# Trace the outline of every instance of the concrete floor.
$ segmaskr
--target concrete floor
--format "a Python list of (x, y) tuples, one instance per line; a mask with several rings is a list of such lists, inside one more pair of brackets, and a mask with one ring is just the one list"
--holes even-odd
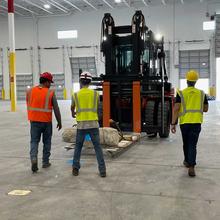
[[(18, 103), (18, 109), (17, 113), (10, 113), (10, 102), (0, 102), (0, 220), (79, 220), (83, 219), (102, 220), (195, 220), (220, 220), (220, 132), (219, 128), (220, 122), (220, 103), (210, 102), (210, 111), (205, 117), (205, 123), (199, 140), (197, 174), (197, 178), (188, 178), (187, 169), (182, 166), (182, 146), (179, 130), (177, 135), (171, 135), (169, 139), (163, 140), (158, 138), (150, 140), (146, 137), (118, 158), (114, 159), (106, 158), (108, 178), (99, 178), (95, 157), (87, 155), (82, 156), (82, 168), (78, 177), (72, 177), (71, 172), (71, 166), (70, 161), (72, 157), (73, 151), (65, 151), (60, 132), (54, 131), (52, 153), (52, 167), (46, 170), (40, 169), (39, 173), (34, 175), (30, 172), (29, 149), (29, 124), (26, 119), (25, 103)], [(72, 123), (69, 110), (70, 102), (60, 102), (63, 119), (63, 127), (69, 127)], [(27, 189), (33, 191), (27, 196), (10, 196), (6, 194), (15, 189)], [(42, 151), (42, 145), (39, 150)]]

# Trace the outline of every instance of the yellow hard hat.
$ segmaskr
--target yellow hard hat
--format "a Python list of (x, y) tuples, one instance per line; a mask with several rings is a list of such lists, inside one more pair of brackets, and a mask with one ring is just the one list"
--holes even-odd
[(198, 80), (199, 76), (198, 72), (194, 70), (191, 70), (186, 73), (186, 77), (187, 81), (197, 82), (196, 81)]

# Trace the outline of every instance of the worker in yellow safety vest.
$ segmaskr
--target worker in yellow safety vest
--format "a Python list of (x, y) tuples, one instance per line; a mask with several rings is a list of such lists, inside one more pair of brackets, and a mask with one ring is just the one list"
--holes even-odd
[(58, 124), (57, 125), (58, 130), (62, 129), (61, 116), (54, 90), (50, 90), (51, 83), (53, 83), (53, 78), (52, 74), (48, 72), (45, 72), (40, 75), (40, 85), (36, 86), (32, 88), (27, 91), (26, 100), (27, 105), (28, 119), (30, 122), (30, 131), (31, 137), (30, 146), (30, 150), (31, 168), (33, 173), (38, 172), (38, 147), (42, 134), (43, 148), (42, 168), (47, 168), (52, 165), (49, 161), (51, 148), (52, 130), (52, 110), (54, 110), (55, 116)]
[(99, 95), (97, 91), (88, 88), (91, 82), (92, 78), (91, 73), (87, 72), (83, 72), (80, 76), (80, 82), (81, 88), (79, 92), (75, 93), (72, 97), (72, 102), (71, 107), (72, 117), (75, 118), (76, 116), (77, 125), (76, 144), (73, 158), (72, 173), (74, 176), (78, 176), (80, 167), (80, 161), (81, 151), (83, 146), (84, 140), (86, 135), (89, 135), (94, 146), (95, 151), (98, 164), (99, 172), (101, 177), (106, 177), (106, 168), (102, 149), (100, 145), (99, 129), (98, 116), (98, 109)]
[(206, 96), (203, 91), (195, 88), (195, 85), (199, 77), (199, 75), (195, 70), (191, 70), (186, 73), (186, 78), (188, 87), (182, 91), (178, 90), (174, 107), (174, 112), (172, 120), (171, 129), (172, 133), (176, 133), (176, 125), (179, 116), (179, 122), (182, 135), (183, 145), (184, 159), (183, 163), (188, 169), (188, 175), (193, 178), (196, 174), (194, 168), (196, 164), (197, 144), (199, 136), (201, 129), (201, 125), (203, 121), (203, 112), (208, 112), (208, 101)]

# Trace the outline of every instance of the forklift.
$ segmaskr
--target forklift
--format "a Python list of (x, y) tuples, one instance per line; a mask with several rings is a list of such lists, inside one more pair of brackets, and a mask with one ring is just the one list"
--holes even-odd
[(101, 82), (101, 86), (102, 94), (100, 102), (100, 109), (102, 116), (99, 123), (104, 127), (109, 127), (111, 119), (117, 122), (122, 131), (137, 132), (146, 132), (151, 137), (156, 137), (158, 133), (161, 138), (165, 138), (169, 137), (174, 97), (174, 91), (168, 78), (165, 61), (164, 40), (163, 36), (160, 40), (155, 39), (155, 34), (146, 26), (144, 16), (140, 10), (135, 12), (130, 25), (122, 26), (116, 26), (113, 18), (110, 13), (104, 14), (101, 27), (101, 51), (105, 59), (105, 74), (101, 74), (99, 77), (93, 78), (93, 82)]

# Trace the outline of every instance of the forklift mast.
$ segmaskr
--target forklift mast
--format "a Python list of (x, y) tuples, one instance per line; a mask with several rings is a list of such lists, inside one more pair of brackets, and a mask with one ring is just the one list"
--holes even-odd
[(105, 74), (99, 76), (103, 82), (103, 126), (109, 126), (109, 118), (118, 121), (120, 126), (123, 130), (139, 132), (144, 131), (150, 134), (155, 134), (159, 133), (161, 137), (167, 136), (171, 120), (172, 112), (173, 93), (171, 85), (168, 81), (165, 60), (164, 43), (164, 39), (156, 40), (153, 32), (146, 26), (144, 16), (141, 11), (136, 11), (132, 18), (131, 25), (121, 26), (116, 26), (113, 18), (110, 13), (105, 13), (102, 21), (101, 36), (101, 51), (105, 59)]

